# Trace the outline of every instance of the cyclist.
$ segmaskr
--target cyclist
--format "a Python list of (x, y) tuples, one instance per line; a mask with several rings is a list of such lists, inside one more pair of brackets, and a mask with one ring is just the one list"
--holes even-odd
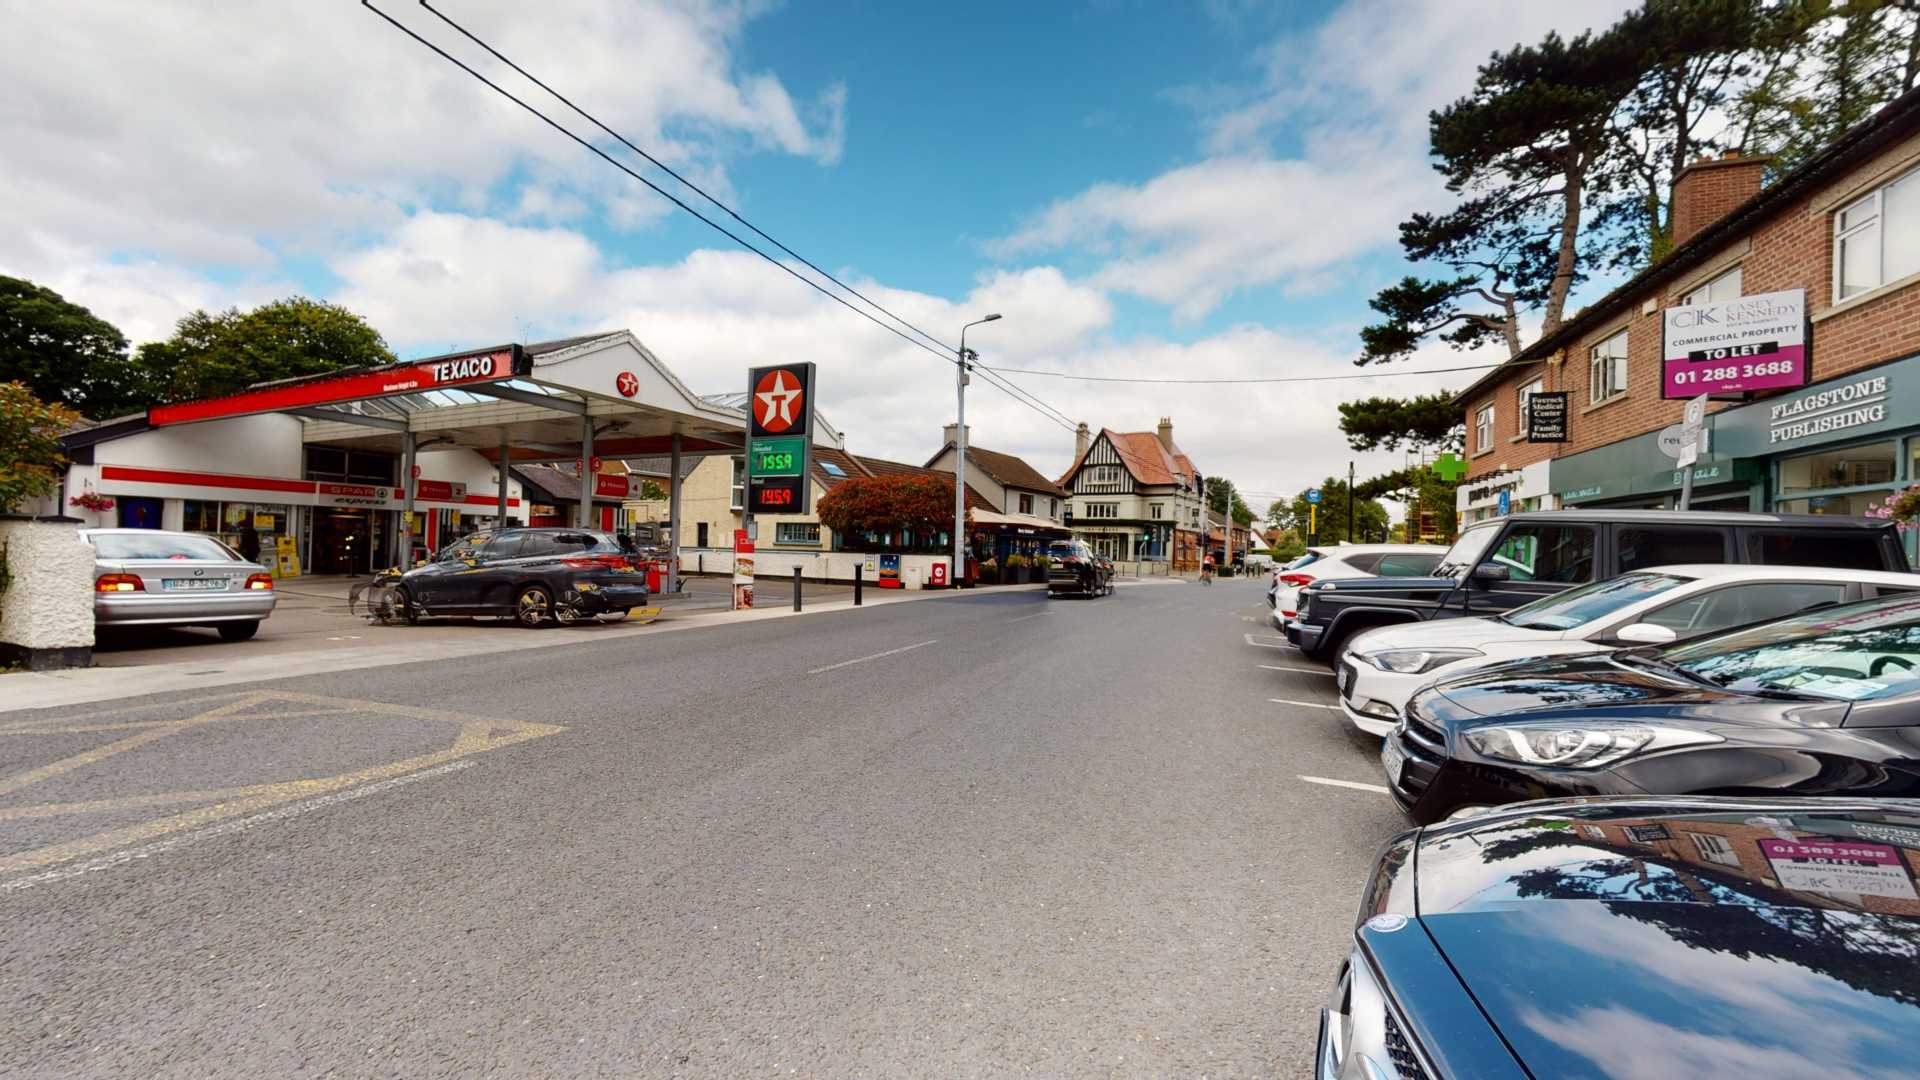
[(1204, 557), (1201, 572), (1201, 582), (1206, 585), (1211, 585), (1214, 576), (1215, 560), (1213, 555), (1209, 552)]

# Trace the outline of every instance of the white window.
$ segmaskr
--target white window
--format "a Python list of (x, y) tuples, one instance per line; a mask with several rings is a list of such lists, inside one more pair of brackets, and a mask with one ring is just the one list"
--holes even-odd
[(812, 523), (795, 523), (781, 522), (776, 525), (776, 544), (811, 545), (817, 546), (820, 542), (820, 525)]
[(1493, 429), (1495, 413), (1495, 405), (1490, 404), (1480, 407), (1476, 414), (1475, 425), (1475, 445), (1478, 450), (1492, 449), (1493, 443)]
[(1739, 866), (1740, 862), (1737, 854), (1732, 845), (1724, 836), (1718, 834), (1687, 832), (1701, 858), (1714, 863), (1731, 866)]
[(1114, 502), (1090, 502), (1085, 505), (1085, 518), (1117, 518), (1119, 514), (1119, 504)]
[(1058, 514), (1058, 498), (1049, 498), (1049, 518), (1057, 518)]
[(1530, 413), (1531, 399), (1534, 394), (1544, 392), (1544, 379), (1533, 379), (1518, 389), (1518, 412), (1519, 432), (1523, 435), (1530, 429)]
[(1164, 510), (1164, 504), (1158, 503), (1150, 504), (1150, 516), (1155, 520), (1163, 518)]
[(733, 458), (732, 463), (730, 498), (730, 510), (741, 511), (744, 505), (744, 473), (745, 469), (744, 458)]
[(1093, 465), (1086, 470), (1086, 484), (1090, 487), (1110, 488), (1119, 486), (1122, 481), (1121, 467), (1117, 465)]
[(1624, 329), (1592, 347), (1589, 366), (1590, 383), (1589, 392), (1590, 401), (1597, 404), (1626, 392), (1628, 371), (1628, 332)]
[(1906, 175), (1842, 209), (1835, 217), (1835, 300), (1843, 300), (1920, 271), (1920, 170)]
[(1033, 497), (1029, 494), (1020, 494), (1018, 497), (1018, 512), (1022, 514), (1031, 515), (1033, 511)]
[(1738, 265), (1687, 293), (1680, 299), (1680, 306), (1695, 306), (1737, 299), (1742, 295), (1742, 271)]

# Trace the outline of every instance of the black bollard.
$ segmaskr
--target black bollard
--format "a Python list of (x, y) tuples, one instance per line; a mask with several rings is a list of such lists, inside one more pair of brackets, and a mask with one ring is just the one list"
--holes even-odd
[(795, 565), (793, 572), (793, 609), (796, 613), (802, 610), (802, 568)]
[(864, 563), (856, 563), (854, 575), (854, 587), (853, 602), (854, 606), (862, 606), (862, 588), (864, 567)]

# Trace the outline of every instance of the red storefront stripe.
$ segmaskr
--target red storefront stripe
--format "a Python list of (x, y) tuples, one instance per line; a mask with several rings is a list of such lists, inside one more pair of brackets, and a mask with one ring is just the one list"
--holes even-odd
[(130, 482), (313, 494), (316, 490), (316, 482), (308, 481), (170, 470), (162, 470), (104, 464), (101, 468), (102, 480), (120, 480)]
[(525, 366), (517, 346), (511, 349), (489, 350), (453, 359), (348, 375), (306, 383), (248, 391), (224, 397), (151, 407), (147, 418), (153, 427), (332, 404), (405, 393), (415, 393), (442, 387), (503, 380), (526, 373), (515, 368)]

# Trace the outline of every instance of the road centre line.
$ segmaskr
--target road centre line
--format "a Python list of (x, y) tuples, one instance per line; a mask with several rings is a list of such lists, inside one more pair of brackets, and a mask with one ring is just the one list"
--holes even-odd
[(461, 759), (431, 768), (337, 792), (141, 846), (117, 852), (78, 864), (45, 871), (0, 883), (0, 892), (10, 892), (79, 875), (110, 869), (131, 861), (163, 854), (209, 838), (249, 830), (259, 825), (301, 815), (324, 808), (472, 767), (477, 762)]
[(903, 653), (937, 643), (937, 639), (902, 647), (809, 670), (807, 675), (815, 675), (852, 665)]
[(1267, 670), (1288, 671), (1332, 677), (1335, 673), (1328, 670), (1317, 668), (1298, 666), (1260, 664), (1255, 666)]
[(1340, 706), (1319, 703), (1287, 699), (1267, 699), (1271, 702), (1275, 703), (1317, 708), (1338, 711)]
[(1031, 614), (1010, 619), (1009, 622), (1018, 622), (1051, 614), (1053, 609), (1048, 607), (1047, 609)]
[(1327, 778), (1302, 775), (1297, 778), (1307, 782), (1317, 784), (1372, 792), (1382, 794), (1390, 794), (1389, 789), (1382, 785), (1364, 783)]

